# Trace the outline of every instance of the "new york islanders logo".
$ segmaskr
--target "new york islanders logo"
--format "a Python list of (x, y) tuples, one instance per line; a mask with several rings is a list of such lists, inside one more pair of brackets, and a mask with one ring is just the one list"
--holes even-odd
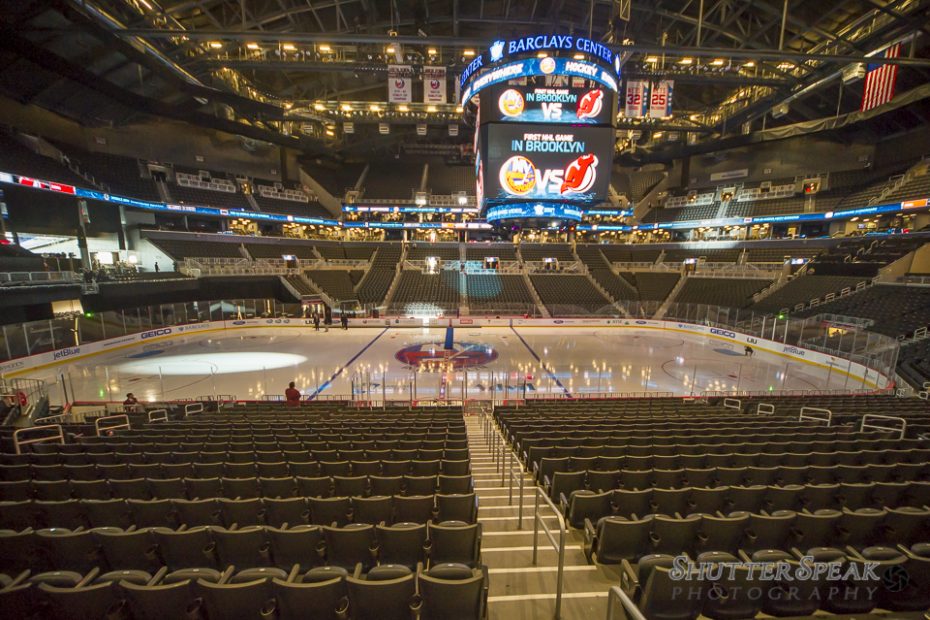
[(443, 343), (432, 343), (418, 344), (405, 347), (395, 354), (395, 359), (408, 366), (429, 371), (441, 371), (482, 366), (495, 361), (498, 357), (498, 352), (490, 346), (467, 342), (455, 342), (452, 349), (443, 349)]
[(509, 193), (516, 195), (524, 195), (530, 193), (536, 185), (537, 181), (537, 172), (533, 163), (525, 157), (517, 155), (510, 158), (502, 165), (499, 174), (500, 183), (502, 188)]
[(565, 168), (563, 180), (560, 189), (560, 194), (578, 194), (588, 192), (593, 186), (597, 177), (597, 166), (599, 161), (596, 155), (592, 154), (586, 154), (579, 157)]
[(601, 112), (603, 108), (603, 103), (604, 93), (599, 88), (588, 92), (580, 98), (576, 112), (577, 118), (582, 119), (596, 118)]
[(506, 117), (517, 117), (523, 113), (525, 105), (524, 99), (521, 93), (515, 89), (507, 89), (499, 96), (499, 109)]

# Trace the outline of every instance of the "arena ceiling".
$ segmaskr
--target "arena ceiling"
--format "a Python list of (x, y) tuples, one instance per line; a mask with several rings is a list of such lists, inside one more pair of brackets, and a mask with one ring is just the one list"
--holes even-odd
[[(675, 116), (668, 122), (621, 121), (620, 128), (640, 129), (648, 138), (658, 133), (695, 134), (706, 144), (735, 133), (842, 114), (858, 109), (863, 80), (844, 85), (839, 77), (842, 69), (893, 42), (903, 42), (898, 93), (929, 83), (930, 0), (50, 0), (22, 0), (7, 4), (0, 20), (0, 92), (19, 101), (45, 107), (89, 125), (127, 124), (148, 116), (171, 118), (318, 153), (397, 147), (397, 143), (451, 142), (444, 129), (460, 117), (453, 103), (430, 111), (415, 105), (404, 114), (386, 108), (386, 68), (389, 63), (446, 65), (454, 75), (469, 61), (470, 55), (496, 38), (529, 33), (573, 33), (604, 41), (622, 52), (624, 76), (675, 79)], [(927, 123), (928, 106), (921, 99), (882, 119), (892, 132)], [(340, 128), (347, 119), (357, 124), (356, 139), (346, 139)], [(386, 137), (377, 134), (375, 120), (389, 121), (395, 129)], [(416, 122), (434, 126), (426, 139), (413, 136)], [(463, 129), (458, 140), (470, 140)]]

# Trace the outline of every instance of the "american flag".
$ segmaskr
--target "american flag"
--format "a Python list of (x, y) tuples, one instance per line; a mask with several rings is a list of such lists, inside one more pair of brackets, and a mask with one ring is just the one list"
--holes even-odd
[[(861, 110), (866, 111), (890, 101), (894, 95), (898, 66), (893, 64), (871, 64), (867, 66)], [(887, 48), (882, 55), (886, 58), (896, 58), (900, 56), (901, 44), (897, 43)]]

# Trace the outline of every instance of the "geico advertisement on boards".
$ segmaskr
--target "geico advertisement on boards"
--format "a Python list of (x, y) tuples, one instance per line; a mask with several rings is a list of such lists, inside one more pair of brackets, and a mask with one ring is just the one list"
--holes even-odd
[(609, 128), (575, 127), (562, 129), (549, 126), (495, 125), (488, 126), (488, 165), (484, 173), (484, 192), (488, 202), (520, 200), (566, 200), (582, 202), (602, 201), (606, 200), (613, 155), (613, 130)]
[(482, 119), (490, 121), (507, 122), (611, 125), (616, 109), (616, 94), (595, 82), (555, 75), (555, 79), (547, 79), (543, 85), (502, 84), (481, 95)]

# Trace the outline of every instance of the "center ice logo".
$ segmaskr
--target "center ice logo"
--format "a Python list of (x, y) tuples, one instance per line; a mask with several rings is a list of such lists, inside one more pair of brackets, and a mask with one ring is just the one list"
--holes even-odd
[(525, 104), (522, 94), (517, 89), (508, 89), (503, 92), (499, 98), (499, 109), (506, 117), (516, 117), (523, 113)]
[(399, 350), (395, 355), (396, 359), (405, 365), (430, 371), (446, 371), (485, 365), (494, 361), (498, 358), (498, 352), (492, 347), (476, 343), (464, 342), (454, 342), (452, 350), (443, 348), (443, 344), (438, 342), (412, 345)]

